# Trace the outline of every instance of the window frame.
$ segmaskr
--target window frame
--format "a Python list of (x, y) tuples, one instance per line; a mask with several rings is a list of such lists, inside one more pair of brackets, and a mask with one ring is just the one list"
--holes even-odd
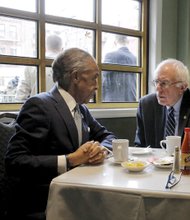
[[(2, 64), (33, 65), (38, 67), (39, 73), (38, 77), (39, 85), (39, 92), (45, 91), (45, 71), (46, 67), (50, 67), (53, 60), (45, 58), (45, 27), (46, 23), (62, 25), (67, 25), (75, 27), (91, 29), (95, 32), (95, 43), (94, 48), (95, 54), (94, 54), (101, 73), (101, 70), (113, 70), (140, 73), (140, 98), (147, 93), (147, 43), (148, 39), (147, 34), (148, 21), (147, 17), (148, 11), (148, 0), (137, 0), (142, 3), (141, 22), (141, 26), (140, 30), (133, 30), (125, 28), (101, 24), (101, 0), (95, 0), (95, 22), (90, 22), (78, 20), (62, 17), (53, 16), (45, 14), (45, 0), (37, 0), (37, 12), (29, 12), (12, 9), (8, 8), (0, 7), (0, 16), (7, 16), (13, 18), (19, 18), (23, 19), (30, 20), (37, 22), (37, 43), (38, 53), (37, 58), (21, 57), (17, 57), (4, 55), (0, 55), (0, 63)], [(118, 34), (123, 34), (140, 38), (140, 45), (141, 49), (140, 58), (140, 65), (135, 67), (129, 66), (121, 66), (110, 64), (103, 64), (101, 56), (101, 32), (106, 32)], [(100, 73), (100, 77), (98, 81), (99, 84), (99, 88), (96, 95), (96, 103), (89, 103), (88, 106), (90, 109), (131, 108), (136, 108), (139, 102), (123, 103), (101, 103), (101, 75)], [(19, 110), (24, 103), (0, 103), (0, 107), (2, 111), (13, 110)]]

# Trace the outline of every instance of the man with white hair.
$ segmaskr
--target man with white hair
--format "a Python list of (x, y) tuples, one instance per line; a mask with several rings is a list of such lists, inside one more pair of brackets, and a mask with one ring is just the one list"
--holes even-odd
[(190, 91), (188, 87), (189, 85), (189, 72), (187, 68), (181, 61), (174, 59), (166, 59), (160, 63), (157, 67), (155, 71), (155, 78), (153, 81), (156, 91), (155, 93), (147, 95), (141, 98), (139, 104), (137, 112), (137, 127), (135, 141), (135, 145), (145, 147), (149, 145), (154, 148), (160, 147), (160, 141), (166, 137), (167, 133), (166, 124), (168, 116), (168, 111), (172, 106), (174, 118), (173, 129), (173, 135), (177, 135), (181, 136), (183, 141), (184, 131), (184, 127), (190, 127)]

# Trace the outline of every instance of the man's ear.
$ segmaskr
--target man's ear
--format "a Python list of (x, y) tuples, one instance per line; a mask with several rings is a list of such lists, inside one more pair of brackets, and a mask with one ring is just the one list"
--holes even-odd
[(187, 88), (187, 84), (182, 84), (180, 87), (181, 93), (183, 93)]
[(73, 72), (72, 75), (73, 81), (77, 83), (78, 83), (79, 78), (77, 72)]

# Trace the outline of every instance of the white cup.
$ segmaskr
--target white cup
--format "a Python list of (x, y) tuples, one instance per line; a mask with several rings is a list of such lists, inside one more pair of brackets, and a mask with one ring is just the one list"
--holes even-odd
[[(160, 142), (160, 146), (165, 150), (167, 151), (165, 152), (169, 155), (173, 155), (175, 150), (175, 148), (176, 146), (181, 147), (181, 137), (179, 136), (168, 136), (167, 135), (166, 140), (161, 140)], [(166, 145), (166, 148), (165, 147)]]
[(128, 160), (128, 156), (129, 140), (127, 139), (115, 139), (112, 141), (113, 155), (115, 162), (121, 162), (126, 161)]

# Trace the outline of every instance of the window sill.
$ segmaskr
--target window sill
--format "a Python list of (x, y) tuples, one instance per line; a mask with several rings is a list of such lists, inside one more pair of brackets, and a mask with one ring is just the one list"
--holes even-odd
[[(99, 118), (121, 118), (132, 117), (136, 117), (137, 108), (124, 108), (120, 109), (89, 109), (91, 113), (94, 116), (92, 117)], [(0, 112), (0, 113), (4, 113), (5, 112)], [(16, 113), (18, 112), (14, 112), (12, 113)]]
[(123, 109), (90, 109), (91, 114), (96, 118), (119, 118), (132, 117), (136, 117), (137, 108), (127, 108)]

